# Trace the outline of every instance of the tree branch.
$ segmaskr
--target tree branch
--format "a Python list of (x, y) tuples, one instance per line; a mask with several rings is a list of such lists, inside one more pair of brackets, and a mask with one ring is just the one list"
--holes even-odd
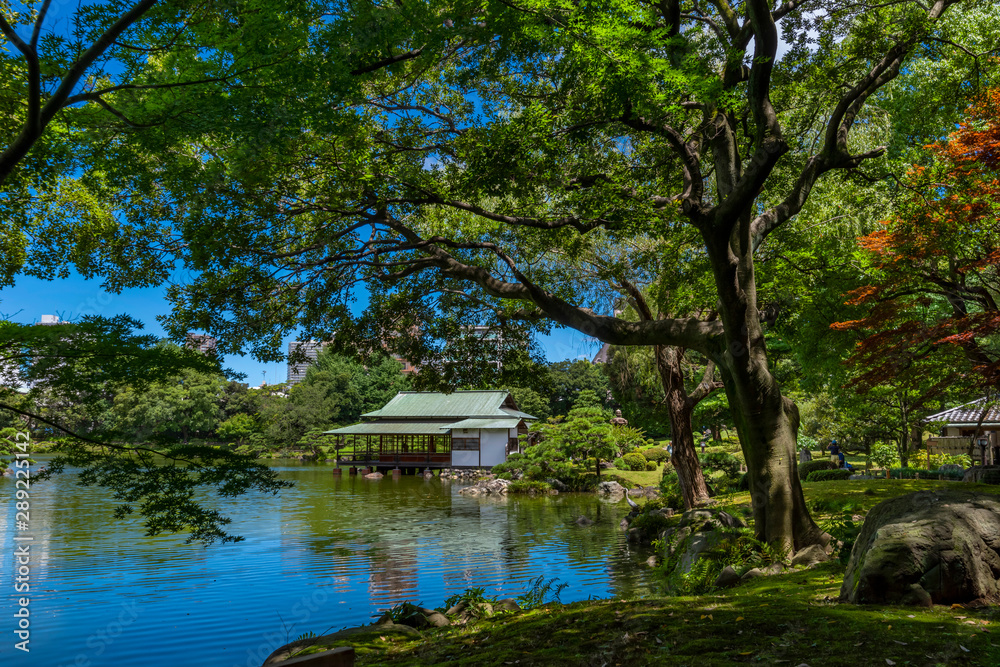
[(66, 101), (90, 66), (109, 48), (122, 33), (145, 15), (159, 0), (141, 0), (120, 18), (106, 31), (72, 64), (56, 90), (40, 109), (40, 77), (37, 54), (19, 38), (7, 22), (0, 16), (0, 29), (25, 55), (29, 69), (29, 83), (30, 87), (28, 115), (19, 135), (0, 156), (0, 183), (4, 182), (18, 164), (27, 154), (56, 113), (65, 106)]
[(395, 55), (356, 69), (349, 73), (354, 76), (358, 76), (376, 71), (392, 65), (419, 57), (423, 51), (423, 47), (403, 53)]
[[(485, 268), (463, 263), (435, 244), (427, 247), (429, 259), (443, 275), (476, 284), (486, 293), (497, 298), (532, 302), (552, 321), (614, 345), (678, 345), (706, 352), (714, 344), (714, 339), (722, 334), (722, 323), (707, 323), (694, 318), (666, 319), (643, 322), (631, 322), (594, 313), (591, 309), (577, 307), (546, 291), (529, 280), (519, 271), (514, 269), (518, 282), (514, 283), (497, 278)], [(398, 221), (385, 216), (384, 223), (412, 243), (421, 242), (420, 236)]]

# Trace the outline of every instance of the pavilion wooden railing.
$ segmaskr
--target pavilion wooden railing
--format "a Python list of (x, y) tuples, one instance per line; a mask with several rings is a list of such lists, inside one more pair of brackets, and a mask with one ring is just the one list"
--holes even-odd
[(337, 446), (338, 458), (360, 462), (385, 465), (401, 465), (408, 467), (423, 465), (432, 466), (448, 466), (451, 461), (451, 442), (448, 436), (377, 435), (376, 435), (368, 436), (344, 436), (344, 441)]

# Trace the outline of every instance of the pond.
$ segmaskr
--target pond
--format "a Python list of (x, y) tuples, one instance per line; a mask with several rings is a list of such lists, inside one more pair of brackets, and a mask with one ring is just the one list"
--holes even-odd
[[(346, 476), (337, 479), (326, 465), (275, 462), (282, 478), (295, 481), (295, 487), (274, 496), (243, 497), (217, 507), (234, 520), (229, 531), (246, 537), (242, 543), (209, 546), (187, 545), (177, 536), (144, 537), (138, 524), (112, 521), (113, 502), (103, 490), (77, 486), (72, 470), (32, 489), (29, 533), (15, 530), (14, 481), (6, 476), (0, 484), (8, 504), (0, 516), (5, 548), (0, 573), (4, 588), (1, 656), (5, 665), (74, 665), (258, 667), (273, 649), (308, 632), (322, 634), (371, 621), (373, 614), (405, 600), (433, 607), (470, 587), (483, 587), (488, 595), (517, 596), (538, 576), (567, 584), (561, 601), (646, 595), (652, 585), (651, 570), (643, 564), (651, 553), (628, 544), (617, 525), (629, 510), (625, 502), (611, 503), (586, 494), (494, 499), (459, 496), (457, 483), (411, 476), (373, 481)], [(14, 536), (30, 535), (30, 654), (14, 649), (15, 593)], [(577, 525), (580, 515), (595, 521), (593, 525)]]

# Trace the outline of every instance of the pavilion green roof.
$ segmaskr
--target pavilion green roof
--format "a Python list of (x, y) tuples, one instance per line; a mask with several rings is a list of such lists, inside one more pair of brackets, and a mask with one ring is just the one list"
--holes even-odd
[(389, 419), (496, 418), (513, 418), (536, 419), (516, 410), (516, 406), (507, 391), (480, 390), (471, 391), (457, 391), (450, 394), (435, 392), (400, 392), (381, 409), (362, 415), (367, 418)]
[(327, 431), (323, 434), (338, 435), (435, 435), (439, 436), (448, 434), (443, 428), (451, 427), (448, 423), (408, 422), (365, 422)]

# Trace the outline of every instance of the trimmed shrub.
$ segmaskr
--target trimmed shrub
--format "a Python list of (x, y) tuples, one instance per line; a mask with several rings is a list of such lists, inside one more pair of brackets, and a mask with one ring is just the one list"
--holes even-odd
[(928, 477), (932, 479), (937, 478), (947, 480), (962, 481), (964, 478), (964, 470), (958, 470), (950, 469), (944, 470), (938, 469), (928, 470)]
[(646, 466), (647, 460), (643, 455), (637, 452), (633, 452), (624, 455), (622, 458), (625, 465), (625, 470), (636, 471), (642, 471), (646, 470)]
[(736, 480), (740, 474), (740, 470), (741, 464), (740, 460), (731, 454), (723, 452), (712, 452), (699, 457), (703, 471), (710, 472), (717, 471), (721, 471), (727, 479)]
[[(915, 479), (918, 473), (921, 479), (936, 479), (940, 478), (961, 481), (964, 477), (964, 471), (935, 469), (931, 470), (918, 468), (895, 468), (890, 471), (890, 477), (893, 479)], [(988, 483), (995, 483), (1000, 482), (1000, 475), (998, 475), (996, 482), (985, 482)]]
[(797, 450), (800, 451), (804, 450), (813, 451), (817, 451), (821, 449), (819, 443), (813, 438), (807, 435), (798, 434), (797, 439)]
[[(941, 466), (949, 464), (952, 465), (959, 465), (963, 468), (967, 468), (971, 467), (971, 458), (966, 454), (953, 455), (945, 454), (934, 454), (929, 457), (929, 463), (928, 468), (933, 471), (938, 470)], [(921, 454), (920, 458), (924, 461), (925, 455)]]
[(646, 465), (646, 471), (653, 471), (657, 470), (658, 466), (657, 462), (653, 460), (647, 460)]
[(626, 463), (622, 457), (618, 457), (613, 460), (612, 464), (615, 468), (619, 470), (627, 470)]
[(872, 465), (879, 468), (888, 468), (899, 465), (900, 462), (897, 450), (894, 444), (889, 442), (878, 441), (871, 445), (870, 450), (869, 459)]
[(848, 479), (852, 473), (846, 469), (833, 469), (831, 470), (815, 470), (809, 473), (805, 481), (810, 482), (839, 481)]
[(893, 468), (890, 472), (890, 477), (893, 479), (903, 479), (910, 480), (915, 479), (918, 474), (921, 479), (927, 479), (929, 475), (929, 471), (925, 469), (906, 467), (908, 468)]
[(815, 460), (797, 464), (798, 475), (801, 481), (805, 481), (811, 472), (823, 470), (834, 470), (838, 469), (837, 465), (831, 461), (827, 460)]
[(662, 462), (670, 459), (670, 455), (666, 449), (661, 447), (652, 447), (642, 451), (639, 453), (643, 454), (648, 461)]

